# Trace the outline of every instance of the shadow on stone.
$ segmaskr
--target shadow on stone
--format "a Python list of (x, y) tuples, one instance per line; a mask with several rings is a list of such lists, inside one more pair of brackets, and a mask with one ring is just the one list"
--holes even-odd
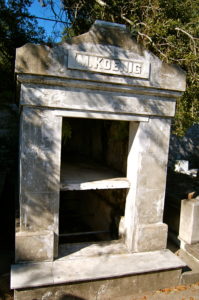
[[(55, 299), (59, 300), (86, 300), (86, 299), (81, 297), (80, 299), (80, 297), (69, 294), (64, 294), (66, 295), (62, 295), (62, 296)], [(40, 300), (37, 298), (33, 298), (35, 299), (31, 299), (34, 300)], [(1, 297), (0, 299), (1, 300)]]
[(82, 298), (68, 294), (62, 296), (58, 299), (61, 300), (85, 300), (87, 299), (80, 297)]

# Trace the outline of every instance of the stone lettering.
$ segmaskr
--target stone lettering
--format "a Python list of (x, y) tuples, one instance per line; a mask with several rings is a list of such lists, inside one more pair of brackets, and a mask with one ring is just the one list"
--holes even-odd
[(141, 65), (137, 63), (134, 63), (133, 66), (133, 72), (136, 74), (141, 74)]
[(123, 72), (128, 73), (128, 69), (129, 63), (128, 61), (124, 61), (123, 64)]
[(111, 70), (111, 60), (109, 59), (104, 59), (104, 69), (107, 70)]
[(104, 57), (93, 54), (82, 52), (69, 51), (68, 68), (73, 69), (77, 69), (81, 70), (81, 69), (89, 71), (104, 73), (115, 74), (119, 75), (136, 77), (145, 78), (149, 78), (149, 63), (146, 61), (140, 61), (121, 58), (122, 59), (110, 57)]
[(120, 62), (115, 60), (114, 59), (112, 66), (112, 70), (115, 71), (119, 71), (120, 66)]
[(135, 65), (131, 62), (129, 62), (128, 68), (128, 72), (131, 73), (133, 72), (133, 65)]
[(77, 54), (76, 56), (76, 60), (80, 65), (85, 66), (85, 67), (89, 65), (89, 56), (85, 55)]
[(95, 59), (94, 68), (99, 69), (103, 69), (103, 65), (102, 64), (103, 58), (99, 57), (95, 57)]

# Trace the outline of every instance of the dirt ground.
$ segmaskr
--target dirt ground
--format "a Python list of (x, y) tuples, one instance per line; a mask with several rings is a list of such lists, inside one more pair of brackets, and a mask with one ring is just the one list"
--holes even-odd
[(199, 281), (198, 283), (190, 285), (185, 285), (177, 286), (173, 288), (166, 288), (161, 290), (155, 291), (157, 292), (147, 294), (142, 296), (136, 297), (132, 297), (132, 300), (199, 300)]

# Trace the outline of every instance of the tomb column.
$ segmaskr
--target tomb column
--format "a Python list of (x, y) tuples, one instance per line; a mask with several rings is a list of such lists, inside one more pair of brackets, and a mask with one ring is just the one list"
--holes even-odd
[(58, 224), (59, 202), (60, 162), (61, 140), (61, 125), (62, 119), (54, 115), (53, 111), (27, 107), (23, 107), (21, 116), (20, 137), (20, 223), (20, 227), (16, 236), (16, 261), (34, 261), (53, 260), (53, 257), (57, 255)]
[(149, 251), (158, 250), (166, 248), (167, 234), (167, 225), (162, 223), (165, 191), (167, 167), (168, 154), (170, 130), (170, 119), (150, 116), (149, 122), (143, 122), (137, 123), (131, 121), (130, 125), (129, 150), (127, 172), (127, 176), (130, 181), (131, 185), (127, 196), (125, 214), (125, 229), (126, 243), (130, 251), (135, 252)]

